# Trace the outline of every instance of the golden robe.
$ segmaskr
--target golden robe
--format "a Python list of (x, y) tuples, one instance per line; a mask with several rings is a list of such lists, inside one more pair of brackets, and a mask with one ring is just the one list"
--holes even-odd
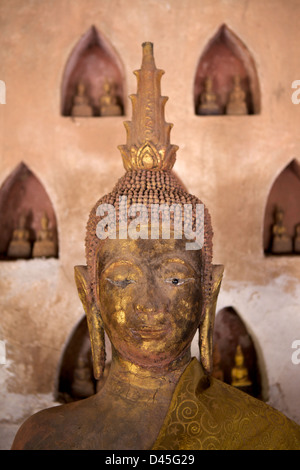
[(197, 360), (193, 359), (183, 374), (176, 388), (167, 414), (157, 439), (152, 450), (300, 450), (300, 427), (284, 415), (263, 402), (254, 398), (247, 394), (214, 378), (205, 375), (201, 366)]

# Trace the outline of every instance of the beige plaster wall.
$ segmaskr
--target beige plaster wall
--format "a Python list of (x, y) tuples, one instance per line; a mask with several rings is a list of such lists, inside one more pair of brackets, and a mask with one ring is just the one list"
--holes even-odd
[[(300, 365), (291, 364), (292, 342), (300, 337), (300, 258), (265, 259), (262, 246), (263, 219), (266, 201), (273, 182), (282, 169), (294, 158), (300, 159), (300, 107), (291, 103), (291, 83), (300, 77), (299, 47), (300, 41), (299, 17), (300, 5), (299, 0), (171, 0), (52, 0), (0, 0), (0, 79), (6, 82), (6, 105), (0, 105), (0, 185), (22, 160), (43, 183), (55, 209), (58, 223), (60, 260), (36, 260), (0, 263), (0, 340), (6, 341), (7, 363), (0, 366), (1, 398), (0, 420), (20, 420), (29, 410), (29, 404), (17, 411), (14, 403), (28, 397), (51, 397), (55, 388), (59, 361), (64, 347), (72, 330), (83, 314), (73, 279), (73, 265), (85, 263), (84, 250), (85, 226), (90, 209), (99, 197), (109, 191), (124, 171), (117, 145), (126, 142), (123, 120), (132, 118), (129, 100), (126, 104), (126, 117), (83, 119), (74, 120), (60, 116), (60, 93), (64, 67), (73, 48), (82, 35), (94, 24), (114, 47), (123, 65), (126, 95), (136, 91), (136, 80), (132, 71), (140, 67), (142, 41), (154, 42), (156, 64), (166, 72), (162, 80), (162, 93), (170, 97), (166, 107), (166, 119), (175, 125), (171, 133), (172, 143), (179, 145), (175, 170), (190, 192), (201, 198), (210, 207), (214, 229), (214, 262), (224, 264), (226, 268), (218, 308), (232, 305), (242, 317), (254, 338), (264, 376), (264, 392), (270, 403), (300, 423)], [(260, 83), (262, 99), (260, 115), (236, 117), (200, 117), (194, 115), (193, 82), (200, 55), (209, 40), (224, 22), (246, 45), (254, 58)]]

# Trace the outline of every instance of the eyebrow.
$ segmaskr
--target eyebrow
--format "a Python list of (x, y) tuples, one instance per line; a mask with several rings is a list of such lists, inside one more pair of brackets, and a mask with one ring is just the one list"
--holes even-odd
[(186, 261), (180, 258), (166, 258), (164, 261), (175, 263), (183, 264), (184, 265), (189, 264)]
[(175, 263), (180, 264), (187, 267), (192, 271), (197, 273), (197, 271), (196, 267), (195, 267), (187, 261), (180, 258), (176, 258), (176, 257), (174, 258), (167, 258), (163, 259), (164, 262)]
[(112, 262), (101, 271), (101, 274), (106, 272), (107, 271), (116, 267), (123, 266), (128, 266), (136, 268), (140, 273), (141, 271), (141, 269), (135, 264), (132, 261), (128, 260), (118, 260)]

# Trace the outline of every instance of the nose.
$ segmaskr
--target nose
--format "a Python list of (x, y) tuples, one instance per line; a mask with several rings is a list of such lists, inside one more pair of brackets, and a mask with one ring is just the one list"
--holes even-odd
[(164, 291), (161, 287), (160, 283), (160, 279), (155, 276), (155, 272), (148, 271), (147, 275), (139, 285), (139, 287), (136, 291), (135, 296), (135, 310), (138, 315), (146, 320), (147, 318), (160, 316), (168, 311), (168, 301)]
[(137, 303), (135, 311), (136, 315), (135, 314), (135, 319), (138, 325), (144, 328), (154, 326), (156, 327), (165, 323), (166, 319), (165, 312), (165, 307), (161, 304), (152, 303), (143, 301), (142, 303)]
[(165, 312), (166, 308), (166, 300), (163, 295), (159, 288), (156, 284), (153, 279), (151, 279), (143, 285), (137, 293), (135, 307), (137, 314), (143, 314), (147, 316), (151, 316)]
[(136, 309), (137, 313), (144, 313), (150, 315), (163, 310), (163, 303), (157, 291), (155, 293), (152, 289), (148, 289), (147, 292), (140, 292), (140, 294), (137, 300), (136, 305)]

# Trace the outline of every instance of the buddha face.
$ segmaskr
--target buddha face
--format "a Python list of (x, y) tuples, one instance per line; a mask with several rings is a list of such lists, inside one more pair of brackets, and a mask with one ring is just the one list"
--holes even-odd
[(43, 214), (43, 217), (41, 219), (41, 226), (43, 230), (47, 230), (48, 228), (48, 219), (46, 215), (47, 214)]
[(244, 359), (242, 355), (238, 354), (235, 356), (235, 360), (236, 366), (240, 367), (243, 366), (244, 363)]
[(279, 210), (277, 210), (276, 213), (276, 219), (277, 223), (282, 223), (283, 221), (283, 211)]
[(202, 299), (200, 280), (201, 252), (185, 250), (185, 240), (105, 240), (98, 253), (97, 272), (97, 288), (96, 299), (106, 331), (116, 352), (125, 359), (142, 366), (166, 365), (177, 359), (189, 347), (201, 319)]

